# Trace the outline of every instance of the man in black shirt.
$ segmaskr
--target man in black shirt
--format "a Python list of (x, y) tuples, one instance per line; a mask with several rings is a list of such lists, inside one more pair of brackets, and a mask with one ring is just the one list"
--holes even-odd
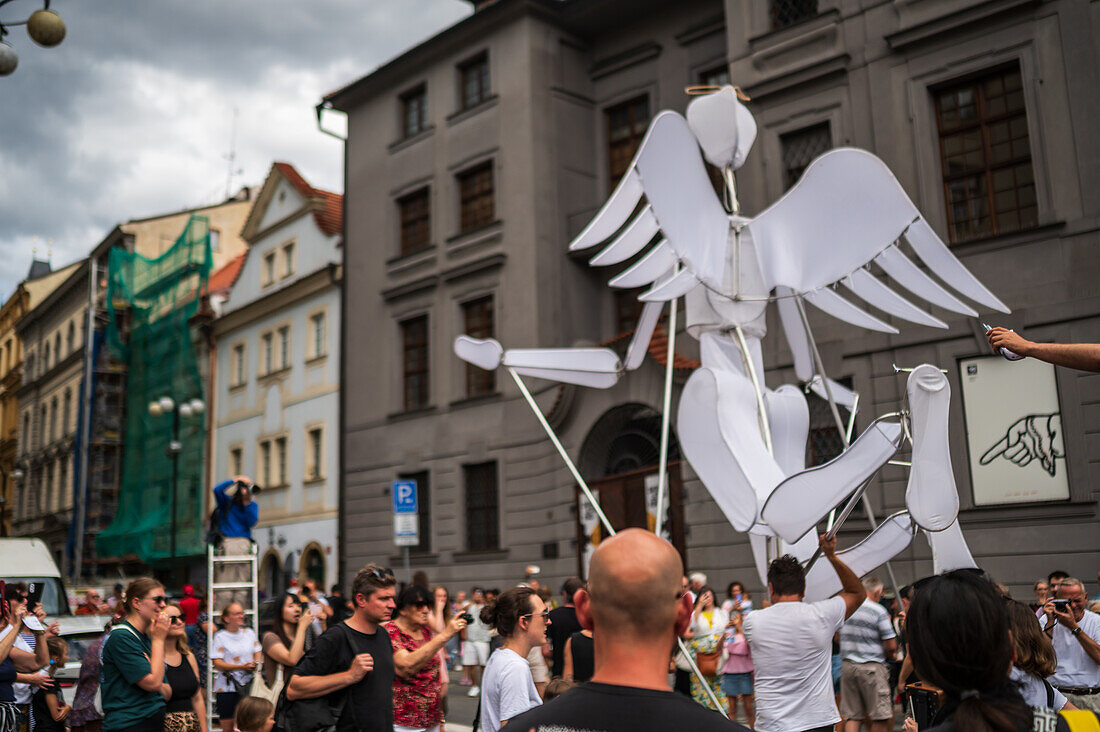
[(287, 699), (291, 701), (328, 696), (334, 706), (345, 700), (336, 728), (337, 732), (390, 732), (393, 728), (392, 686), (395, 674), (392, 646), (388, 634), (380, 625), (390, 619), (395, 607), (395, 579), (392, 571), (370, 563), (358, 572), (353, 583), (352, 594), (355, 610), (349, 619), (328, 629), (296, 666), (287, 684)]
[(538, 731), (637, 732), (689, 729), (693, 732), (747, 731), (745, 727), (729, 720), (726, 716), (671, 691), (668, 686), (668, 664), (676, 638), (687, 630), (692, 616), (692, 601), (680, 591), (681, 558), (671, 544), (643, 529), (627, 529), (600, 543), (591, 560), (588, 589), (576, 593), (576, 613), (582, 626), (593, 631), (595, 647), (595, 672), (591, 680), (509, 721), (509, 728)]
[(562, 677), (564, 670), (564, 660), (563, 653), (566, 642), (574, 632), (578, 632), (582, 629), (576, 615), (574, 604), (574, 596), (576, 592), (584, 587), (584, 583), (577, 577), (570, 577), (564, 582), (561, 590), (563, 598), (563, 606), (551, 610), (549, 617), (551, 623), (547, 633), (552, 649), (552, 658), (551, 673), (552, 677)]

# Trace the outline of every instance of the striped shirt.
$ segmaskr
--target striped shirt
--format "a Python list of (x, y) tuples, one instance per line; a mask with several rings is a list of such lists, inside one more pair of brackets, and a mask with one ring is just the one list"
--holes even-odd
[(881, 604), (867, 599), (840, 628), (840, 653), (843, 659), (854, 663), (885, 662), (883, 642), (896, 637), (889, 615)]

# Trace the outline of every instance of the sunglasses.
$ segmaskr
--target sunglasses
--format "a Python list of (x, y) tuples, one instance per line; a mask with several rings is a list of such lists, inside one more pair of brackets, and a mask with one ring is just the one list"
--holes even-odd
[(376, 579), (384, 581), (395, 578), (393, 570), (389, 568), (377, 568), (369, 571), (368, 574)]
[(167, 604), (167, 598), (161, 594), (160, 596), (156, 596), (147, 598), (144, 599), (159, 604)]
[(180, 615), (169, 615), (165, 617), (167, 617), (171, 625), (183, 625), (183, 620)]

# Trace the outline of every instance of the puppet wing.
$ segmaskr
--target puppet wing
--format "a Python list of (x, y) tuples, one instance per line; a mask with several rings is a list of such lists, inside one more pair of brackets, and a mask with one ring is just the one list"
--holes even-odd
[(755, 244), (765, 284), (797, 295), (834, 317), (868, 329), (894, 333), (898, 330), (838, 293), (830, 286), (843, 285), (848, 292), (873, 307), (904, 320), (935, 327), (947, 327), (945, 323), (911, 302), (874, 275), (868, 268), (873, 261), (896, 283), (916, 297), (958, 313), (974, 316), (977, 312), (920, 269), (898, 246), (905, 239), (921, 262), (951, 289), (988, 308), (1008, 313), (1006, 306), (971, 274), (941, 241), (916, 208), (886, 165), (871, 153), (852, 148), (838, 148), (815, 159), (795, 186), (747, 225)]

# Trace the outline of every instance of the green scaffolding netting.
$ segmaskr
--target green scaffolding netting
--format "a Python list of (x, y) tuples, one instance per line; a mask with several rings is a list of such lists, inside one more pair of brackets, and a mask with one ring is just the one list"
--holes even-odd
[[(97, 551), (101, 557), (135, 555), (148, 564), (172, 559), (172, 519), (175, 515), (175, 557), (186, 557), (205, 553), (202, 533), (204, 416), (180, 416), (178, 408), (155, 417), (148, 412), (150, 403), (168, 395), (178, 405), (196, 398), (205, 400), (190, 319), (197, 314), (201, 294), (208, 281), (212, 263), (208, 218), (193, 215), (172, 247), (161, 256), (150, 260), (136, 253), (117, 249), (110, 251), (106, 300), (108, 313), (107, 343), (128, 366), (123, 467), (116, 515), (112, 523), (97, 537)], [(175, 428), (182, 446), (173, 482), (173, 461), (167, 451)]]

